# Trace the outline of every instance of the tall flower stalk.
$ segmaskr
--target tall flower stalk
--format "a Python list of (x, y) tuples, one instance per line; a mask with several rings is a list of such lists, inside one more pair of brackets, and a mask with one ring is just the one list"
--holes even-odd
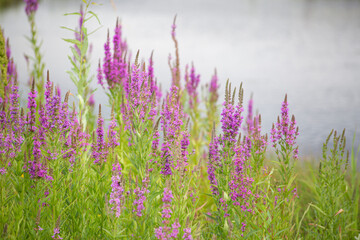
[(93, 77), (90, 74), (91, 65), (89, 59), (90, 57), (89, 36), (97, 30), (88, 33), (87, 22), (94, 18), (97, 19), (98, 24), (101, 24), (96, 14), (88, 9), (94, 2), (91, 0), (85, 1), (86, 3), (84, 10), (81, 8), (79, 12), (75, 13), (67, 14), (65, 15), (79, 15), (79, 29), (71, 29), (64, 27), (62, 28), (75, 32), (75, 39), (65, 39), (63, 40), (71, 44), (70, 48), (73, 55), (67, 57), (70, 61), (72, 66), (71, 70), (67, 72), (69, 74), (70, 78), (75, 85), (77, 89), (77, 96), (79, 103), (79, 108), (81, 115), (83, 119), (83, 124), (84, 130), (88, 124), (92, 124), (94, 116), (92, 115), (91, 98), (93, 91), (90, 86)]
[(39, 95), (39, 102), (43, 102), (45, 78), (44, 74), (45, 68), (45, 64), (43, 60), (43, 57), (41, 53), (41, 48), (42, 42), (39, 42), (38, 37), (38, 33), (35, 20), (35, 16), (38, 9), (38, 0), (24, 0), (25, 4), (26, 2), (25, 10), (30, 26), (30, 37), (27, 38), (29, 41), (33, 50), (33, 57), (30, 57), (33, 63), (33, 67), (31, 71), (31, 79), (34, 79), (36, 83), (36, 88)]

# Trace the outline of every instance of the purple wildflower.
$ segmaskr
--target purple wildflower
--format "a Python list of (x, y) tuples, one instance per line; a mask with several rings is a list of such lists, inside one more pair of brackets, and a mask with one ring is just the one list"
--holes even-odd
[(54, 233), (52, 237), (52, 238), (58, 240), (63, 239), (60, 235), (60, 231), (58, 227), (54, 228)]
[(211, 79), (209, 88), (210, 96), (210, 102), (214, 104), (216, 104), (219, 96), (218, 91), (219, 87), (220, 87), (218, 83), (217, 71), (215, 69), (215, 72), (212, 78)]
[[(197, 88), (199, 84), (200, 80), (200, 75), (195, 73), (195, 70), (194, 65), (193, 63), (190, 71), (190, 75), (189, 77), (187, 73), (185, 76), (186, 85), (185, 86), (189, 96), (189, 104), (192, 109), (196, 103), (197, 104), (198, 101), (197, 96)], [(186, 66), (186, 70), (188, 67), (189, 66)]]
[(298, 127), (296, 127), (296, 123), (294, 115), (293, 114), (291, 119), (290, 121), (287, 99), (287, 95), (286, 95), (283, 104), (282, 102), (281, 115), (281, 120), (278, 116), (278, 120), (275, 126), (274, 123), (271, 132), (271, 137), (270, 137), (274, 147), (275, 147), (279, 144), (285, 148), (286, 149), (290, 149), (292, 152), (295, 159), (298, 157), (298, 147), (295, 147), (296, 141), (296, 139), (299, 133), (298, 132)]
[(223, 133), (224, 133), (222, 141), (227, 141), (231, 143), (235, 143), (236, 141), (236, 137), (237, 135), (242, 122), (243, 117), (241, 115), (243, 109), (242, 107), (238, 105), (234, 107), (231, 103), (225, 101), (224, 106), (224, 107), (221, 114), (222, 118), (221, 119)]
[(139, 187), (135, 188), (134, 193), (136, 196), (136, 198), (133, 204), (137, 208), (132, 211), (137, 213), (135, 214), (139, 217), (143, 216), (142, 215), (142, 211), (145, 209), (144, 202), (146, 199), (145, 193), (147, 192), (147, 189), (145, 188), (140, 189)]
[(15, 130), (19, 129), (19, 100), (18, 88), (17, 83), (13, 83), (15, 84), (11, 87), (10, 102), (10, 112), (11, 122), (13, 123), (14, 127)]
[(36, 129), (35, 125), (34, 127), (35, 122), (36, 112), (36, 108), (37, 106), (35, 98), (36, 98), (37, 94), (37, 93), (35, 90), (35, 83), (33, 79), (33, 81), (32, 88), (28, 96), (28, 104), (27, 106), (29, 110), (28, 115), (28, 120), (27, 124), (31, 125), (30, 126), (30, 131), (35, 131)]
[(182, 237), (183, 239), (188, 240), (193, 240), (193, 238), (191, 234), (191, 228), (185, 228), (184, 231), (184, 235)]
[(99, 105), (99, 114), (97, 122), (96, 137), (97, 137), (95, 142), (95, 138), (94, 141), (92, 148), (93, 148), (92, 155), (95, 160), (94, 161), (95, 164), (100, 164), (98, 163), (106, 162), (107, 153), (106, 145), (104, 137), (104, 130), (103, 125), (104, 121), (102, 117), (101, 116), (101, 105)]
[(111, 188), (112, 186), (112, 191), (110, 195), (110, 199), (109, 202), (112, 207), (111, 209), (115, 212), (116, 217), (119, 217), (121, 213), (121, 209), (122, 205), (124, 189), (122, 185), (121, 176), (121, 170), (122, 172), (121, 165), (118, 163), (114, 164), (113, 165), (113, 172), (112, 181)]
[(100, 60), (99, 61), (97, 72), (97, 74), (98, 84), (99, 84), (104, 88), (103, 78), (103, 74), (102, 72)]
[(219, 194), (217, 186), (217, 182), (215, 174), (216, 168), (220, 166), (221, 164), (220, 160), (219, 143), (219, 139), (218, 137), (214, 137), (209, 146), (209, 153), (208, 168), (207, 172), (208, 174), (208, 178), (210, 182), (210, 186), (213, 195), (217, 195)]
[(36, 0), (24, 0), (24, 1), (26, 4), (25, 11), (27, 15), (28, 16), (29, 16), (35, 12), (37, 11), (38, 7), (38, 1)]
[(110, 39), (109, 32), (108, 32), (106, 44), (105, 42), (104, 46), (104, 50), (105, 54), (104, 58), (103, 69), (105, 76), (106, 80), (107, 79), (109, 87), (110, 89), (112, 86), (112, 76), (111, 72), (112, 64), (112, 60), (110, 46)]
[(7, 172), (5, 168), (3, 167), (4, 168), (0, 168), (0, 173), (1, 175), (5, 175)]

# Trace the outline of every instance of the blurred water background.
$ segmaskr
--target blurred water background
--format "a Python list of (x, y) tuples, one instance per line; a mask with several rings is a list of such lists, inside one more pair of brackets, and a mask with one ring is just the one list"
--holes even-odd
[[(90, 40), (94, 47), (91, 59), (94, 75), (99, 58), (103, 58), (103, 49), (108, 27), (112, 33), (118, 16), (123, 24), (123, 34), (127, 39), (129, 47), (135, 52), (139, 49), (141, 56), (146, 62), (154, 49), (155, 73), (164, 91), (169, 88), (171, 80), (167, 61), (169, 54), (175, 52), (170, 33), (173, 19), (177, 13), (177, 35), (179, 42), (181, 66), (193, 62), (201, 76), (202, 85), (209, 81), (216, 67), (221, 82), (221, 105), (226, 79), (237, 85), (243, 82), (246, 106), (251, 93), (253, 92), (255, 108), (262, 114), (263, 130), (269, 132), (272, 124), (280, 113), (281, 104), (287, 92), (290, 112), (295, 115), (300, 129), (299, 143), (301, 156), (320, 156), (322, 144), (331, 129), (341, 130), (346, 128), (349, 147), (353, 136), (356, 132), (358, 146), (360, 138), (360, 0), (354, 0), (196, 0), (105, 0), (96, 2), (103, 4), (90, 9), (98, 14), (103, 27), (91, 36)], [(46, 69), (50, 70), (51, 80), (60, 85), (63, 92), (70, 90), (77, 93), (66, 72), (71, 68), (66, 56), (70, 54), (69, 46), (61, 38), (73, 38), (72, 34), (59, 26), (76, 27), (79, 20), (73, 16), (64, 16), (64, 13), (78, 11), (81, 0), (41, 0), (36, 17), (39, 37), (43, 42), (42, 50), (46, 64)], [(10, 41), (12, 52), (18, 69), (23, 99), (26, 100), (28, 75), (24, 53), (31, 54), (30, 45), (24, 37), (29, 34), (30, 29), (24, 10), (24, 3), (20, 1), (0, 10), (0, 23)], [(95, 78), (92, 86), (99, 89), (95, 92), (96, 104), (107, 105), (107, 98), (103, 90), (97, 86)], [(94, 20), (89, 27), (94, 30), (98, 25)], [(108, 117), (111, 108), (106, 108)]]

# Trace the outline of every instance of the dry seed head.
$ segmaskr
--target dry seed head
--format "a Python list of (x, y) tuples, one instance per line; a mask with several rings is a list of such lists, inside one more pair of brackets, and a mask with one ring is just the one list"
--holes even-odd
[(349, 164), (349, 150), (347, 150), (346, 160), (345, 169), (346, 171)]
[(114, 104), (112, 104), (111, 113), (111, 118), (112, 120), (115, 119), (114, 110)]
[(185, 127), (186, 132), (187, 131), (189, 126), (190, 118), (190, 116), (187, 120)]
[(135, 63), (136, 66), (138, 66), (138, 65), (139, 51), (139, 49), (136, 54)]
[(56, 223), (56, 227), (59, 228), (61, 219), (61, 215), (59, 215), (57, 220)]
[(285, 94), (284, 102), (287, 103), (287, 94)]
[(215, 137), (215, 122), (213, 122), (213, 126), (211, 136), (211, 141), (212, 143)]
[(35, 90), (35, 80), (32, 76), (31, 80), (32, 84), (31, 91), (33, 94)]
[(327, 145), (334, 131), (334, 129), (332, 129), (326, 140), (325, 146), (326, 145)]
[(295, 117), (296, 116), (292, 115), (291, 122), (294, 123), (295, 123)]
[(236, 86), (233, 91), (232, 98), (232, 105), (234, 105), (235, 96), (236, 90)]
[(229, 94), (228, 90), (229, 84), (229, 80), (228, 78), (226, 82), (225, 93), (225, 99), (227, 105), (229, 102)]
[(261, 114), (259, 114), (258, 121), (260, 127), (261, 125)]
[(50, 82), (49, 75), (49, 70), (47, 70), (47, 82)]
[(174, 26), (176, 23), (177, 14), (175, 14), (173, 22)]
[(142, 69), (144, 73), (146, 70), (146, 66), (145, 62), (142, 62)]
[(101, 104), (99, 104), (99, 111), (98, 118), (101, 118)]
[(153, 129), (155, 131), (157, 131), (159, 126), (160, 121), (162, 117), (163, 116), (160, 116), (157, 121)]
[(241, 133), (239, 133), (237, 144), (239, 146), (241, 143)]
[(3, 236), (7, 236), (8, 223), (7, 225), (7, 222), (4, 226), (3, 232)]
[(73, 118), (75, 115), (75, 102), (73, 102)]
[(70, 89), (65, 95), (64, 102), (67, 103), (68, 103), (69, 96), (70, 94)]
[(242, 85), (244, 83), (241, 82), (239, 89), (239, 93), (238, 97), (239, 99), (238, 98), (239, 104), (239, 106), (242, 107), (243, 103), (243, 97), (244, 91)]
[(41, 204), (37, 213), (36, 221), (37, 225), (40, 223), (41, 211)]
[(228, 103), (230, 103), (232, 101), (231, 96), (232, 90), (231, 86), (231, 82), (229, 82), (228, 95), (229, 99)]

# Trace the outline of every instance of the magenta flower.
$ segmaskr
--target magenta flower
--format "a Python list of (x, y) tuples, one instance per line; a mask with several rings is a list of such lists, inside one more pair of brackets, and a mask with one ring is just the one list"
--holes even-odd
[[(111, 53), (110, 44), (110, 37), (108, 31), (107, 40), (104, 46), (104, 54), (105, 54), (103, 62), (103, 66), (102, 70), (104, 74), (104, 78), (106, 79), (109, 89), (111, 89), (118, 85), (127, 85), (128, 70), (128, 66), (124, 58), (127, 50), (127, 46), (126, 42), (122, 38), (122, 27), (117, 20), (116, 26), (114, 31), (115, 31), (113, 39), (113, 53)], [(103, 77), (101, 73), (101, 69), (99, 64), (98, 71), (98, 81), (102, 86), (103, 80), (102, 82)]]
[(193, 238), (191, 234), (191, 228), (185, 228), (184, 230), (184, 234), (183, 234), (182, 238), (186, 240), (193, 240)]
[(146, 198), (145, 194), (148, 190), (145, 188), (140, 189), (139, 187), (138, 187), (134, 189), (134, 193), (136, 196), (136, 198), (133, 203), (136, 208), (132, 211), (135, 212), (138, 217), (140, 217), (142, 216), (142, 212), (145, 208), (144, 203), (145, 200), (146, 202)]
[(298, 147), (295, 146), (296, 142), (296, 139), (299, 133), (298, 132), (298, 127), (296, 127), (296, 123), (294, 115), (293, 114), (291, 120), (290, 120), (287, 100), (287, 96), (286, 94), (283, 104), (282, 102), (281, 114), (281, 118), (278, 117), (278, 122), (274, 125), (273, 123), (273, 126), (271, 130), (271, 135), (270, 137), (274, 147), (277, 147), (278, 144), (283, 147), (281, 148), (288, 149), (293, 152), (293, 157), (296, 159), (298, 156)]
[(214, 137), (209, 146), (209, 153), (208, 168), (207, 172), (208, 174), (208, 178), (210, 182), (210, 187), (213, 195), (217, 195), (219, 194), (217, 186), (217, 180), (215, 174), (216, 168), (220, 166), (221, 166), (220, 152), (219, 149), (219, 139), (218, 137)]
[(15, 130), (15, 131), (19, 129), (19, 100), (18, 87), (16, 81), (12, 87), (11, 86), (10, 103), (10, 109), (9, 107), (10, 113), (10, 120), (12, 123)]
[(115, 163), (117, 164), (113, 164), (113, 171), (112, 182), (111, 186), (112, 190), (110, 196), (109, 204), (113, 207), (110, 208), (115, 212), (116, 217), (119, 217), (121, 214), (121, 210), (123, 201), (123, 197), (124, 189), (121, 182), (121, 178), (122, 172), (121, 174), (122, 169), (120, 163)]
[(211, 79), (209, 87), (210, 98), (210, 102), (216, 104), (219, 96), (218, 91), (218, 90), (220, 86), (218, 83), (218, 79), (216, 69), (215, 72)]
[(170, 225), (170, 220), (172, 212), (171, 207), (171, 203), (174, 197), (173, 198), (172, 192), (169, 188), (165, 187), (164, 189), (162, 201), (163, 201), (162, 219), (163, 218), (162, 224), (165, 224), (155, 229), (155, 237), (158, 239), (163, 239), (161, 240), (170, 239), (177, 239), (179, 232), (180, 225), (178, 219), (176, 219), (174, 223)]
[(99, 164), (105, 162), (106, 162), (107, 155), (108, 153), (107, 148), (107, 144), (105, 143), (104, 134), (104, 130), (103, 125), (104, 121), (102, 117), (101, 116), (101, 105), (99, 105), (99, 114), (97, 122), (96, 137), (96, 141), (94, 138), (94, 142), (92, 145), (92, 155), (95, 160), (94, 161), (95, 164)]
[(24, 1), (26, 4), (25, 11), (28, 16), (29, 16), (33, 13), (37, 11), (38, 7), (38, 1), (36, 0), (24, 0)]
[(28, 119), (27, 124), (31, 125), (30, 126), (30, 131), (34, 131), (36, 130), (36, 126), (33, 125), (35, 125), (36, 109), (37, 106), (35, 98), (36, 98), (37, 94), (37, 93), (35, 90), (35, 84), (33, 79), (33, 82), (31, 91), (28, 96), (28, 104), (27, 106), (29, 110), (28, 115)]
[(5, 175), (7, 172), (5, 168), (3, 167), (4, 168), (0, 168), (0, 173), (1, 175)]
[(231, 143), (235, 143), (236, 141), (236, 137), (239, 131), (243, 118), (240, 114), (244, 111), (242, 107), (238, 105), (234, 107), (230, 102), (224, 102), (224, 106), (221, 115), (222, 116), (221, 120), (223, 133), (223, 137), (222, 139), (223, 141), (227, 141)]
[(54, 233), (52, 237), (52, 238), (56, 240), (60, 240), (63, 239), (60, 235), (60, 231), (58, 227), (57, 227), (55, 228), (54, 229)]
[[(190, 72), (190, 77), (186, 72), (185, 78), (186, 84), (185, 86), (189, 96), (189, 104), (192, 109), (197, 102), (198, 104), (197, 93), (197, 88), (199, 84), (200, 80), (200, 75), (195, 73), (195, 69), (193, 63)], [(186, 66), (186, 70), (187, 68), (189, 66)]]

